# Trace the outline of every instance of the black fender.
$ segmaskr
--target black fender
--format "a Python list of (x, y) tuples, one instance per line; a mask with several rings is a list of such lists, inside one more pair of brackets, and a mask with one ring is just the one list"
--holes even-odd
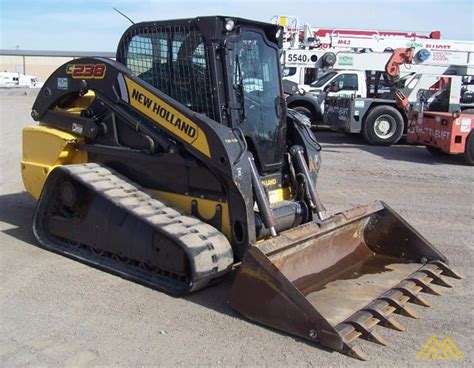
[(311, 121), (313, 124), (317, 122), (322, 122), (323, 117), (320, 105), (316, 96), (307, 93), (303, 95), (296, 94), (289, 96), (286, 100), (288, 108), (294, 109), (296, 107), (305, 107), (311, 111)]

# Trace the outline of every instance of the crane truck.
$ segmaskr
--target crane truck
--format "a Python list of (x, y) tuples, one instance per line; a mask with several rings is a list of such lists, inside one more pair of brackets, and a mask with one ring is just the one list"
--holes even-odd
[[(305, 24), (304, 31), (294, 31), (295, 27), (289, 28), (288, 33), (293, 35), (293, 42), (298, 34), (298, 42), (284, 48), (282, 55), (283, 73), (283, 83), (287, 98), (288, 106), (307, 116), (314, 125), (327, 125), (324, 115), (326, 97), (383, 98), (391, 102), (376, 101), (375, 103), (390, 106), (397, 106), (393, 96), (394, 90), (400, 86), (393, 83), (393, 79), (416, 73), (451, 74), (468, 75), (474, 66), (474, 43), (469, 41), (443, 40), (414, 33), (393, 32), (383, 34), (367, 31), (334, 31), (325, 33), (325, 38), (312, 37), (319, 33)], [(391, 123), (388, 131), (371, 134), (373, 144), (393, 144), (406, 129), (407, 118), (403, 110), (400, 114), (392, 113), (396, 126), (393, 132)], [(360, 132), (358, 124), (354, 123), (350, 132)], [(375, 106), (370, 100), (363, 103), (370, 108)], [(382, 129), (387, 129), (387, 124), (383, 123)], [(340, 126), (337, 122), (329, 126)], [(394, 52), (403, 49), (407, 51)], [(377, 119), (376, 114), (371, 117)]]
[[(399, 79), (392, 79), (397, 75), (390, 72), (390, 67), (387, 63), (387, 70), (383, 73), (379, 72), (373, 73), (361, 71), (339, 71), (342, 81), (338, 84), (332, 83), (330, 88), (325, 95), (324, 102), (323, 124), (337, 130), (343, 131), (347, 133), (361, 133), (367, 143), (375, 145), (391, 145), (397, 143), (406, 131), (409, 119), (406, 109), (401, 108), (397, 102), (397, 92), (402, 91), (408, 103), (416, 103), (417, 93), (420, 89), (426, 88), (427, 78), (421, 78), (422, 73), (409, 74)], [(437, 75), (449, 75), (468, 76), (474, 74), (474, 52), (469, 51), (467, 55), (470, 59), (464, 64), (455, 65), (451, 64), (432, 66), (428, 68), (422, 68), (424, 74), (431, 74), (438, 69)], [(357, 80), (357, 86), (363, 85), (355, 91), (351, 89), (351, 85), (347, 86), (346, 80)], [(412, 65), (408, 57), (406, 69)], [(413, 70), (417, 69), (414, 63)]]
[[(341, 51), (326, 59), (327, 53), (322, 54), (321, 59), (313, 54), (321, 51), (303, 50), (285, 50), (284, 58), (289, 61), (284, 65), (294, 65), (295, 56), (290, 61), (290, 55), (307, 55), (307, 61), (314, 55), (315, 63), (306, 62), (304, 67), (295, 66), (285, 70), (294, 70), (294, 75), (287, 75), (283, 77), (283, 83), (287, 97), (288, 106), (307, 116), (315, 126), (326, 125), (337, 129), (341, 128), (340, 121), (333, 120), (334, 116), (325, 115), (327, 104), (333, 104), (329, 112), (335, 112), (339, 115), (339, 103), (332, 100), (339, 98), (356, 99), (359, 107), (363, 104), (367, 108), (365, 112), (378, 105), (390, 106), (397, 109), (394, 92), (397, 88), (401, 88), (406, 80), (415, 73), (470, 75), (474, 69), (474, 44), (466, 51), (452, 51), (447, 61), (441, 58), (421, 61), (420, 54), (424, 50), (408, 49), (396, 49), (390, 52), (371, 52), (363, 53), (352, 51)], [(392, 144), (396, 142), (406, 128), (407, 117), (403, 110), (393, 114), (395, 131), (390, 131), (386, 133), (372, 134), (372, 144)], [(308, 85), (302, 84), (292, 81), (293, 76), (300, 78), (304, 73), (309, 83), (315, 70), (327, 70), (324, 74)], [(357, 121), (353, 121), (345, 131), (352, 133), (360, 133), (362, 126)], [(330, 66), (327, 62), (329, 59), (333, 60)], [(365, 114), (359, 118), (365, 119)], [(375, 120), (379, 117), (372, 115)]]

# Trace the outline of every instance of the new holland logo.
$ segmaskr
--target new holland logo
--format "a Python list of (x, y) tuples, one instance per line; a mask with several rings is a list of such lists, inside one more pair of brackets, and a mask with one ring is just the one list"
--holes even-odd
[(426, 361), (430, 360), (435, 361), (464, 361), (464, 356), (454, 343), (452, 339), (448, 336), (440, 343), (433, 335), (430, 338), (422, 348), (418, 354), (415, 360), (422, 360)]
[(206, 135), (203, 130), (191, 117), (187, 117), (184, 113), (178, 111), (172, 103), (166, 102), (155, 94), (143, 86), (129, 78), (125, 77), (130, 105), (148, 117), (154, 122), (208, 157), (211, 157), (210, 150)]

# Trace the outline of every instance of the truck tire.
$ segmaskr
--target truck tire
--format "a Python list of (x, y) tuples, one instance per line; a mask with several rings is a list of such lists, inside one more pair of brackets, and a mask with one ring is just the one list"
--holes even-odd
[(404, 120), (402, 115), (395, 107), (388, 105), (380, 105), (371, 109), (366, 116), (362, 129), (362, 134), (364, 138), (369, 144), (374, 145), (388, 146), (397, 143), (400, 139), (404, 130)]
[(305, 116), (312, 122), (316, 121), (315, 120), (315, 116), (314, 118), (313, 115), (310, 109), (306, 107), (302, 106), (296, 106), (292, 108), (294, 110), (301, 114)]
[(467, 164), (473, 166), (474, 164), (474, 131), (471, 131), (471, 132), (467, 138), (466, 141), (464, 153), (464, 158)]
[[(472, 131), (471, 131), (466, 140), (464, 155), (465, 162), (469, 165), (474, 166), (474, 130)], [(460, 113), (467, 114), (474, 114), (474, 109), (470, 108), (465, 110), (464, 110)]]

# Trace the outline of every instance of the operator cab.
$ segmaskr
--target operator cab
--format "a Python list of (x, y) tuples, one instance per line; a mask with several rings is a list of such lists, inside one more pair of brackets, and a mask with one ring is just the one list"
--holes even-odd
[(254, 154), (257, 166), (262, 175), (281, 170), (283, 163), (286, 135), (286, 106), (283, 96), (279, 58), (279, 48), (281, 44), (281, 27), (270, 24), (250, 21), (238, 18), (222, 17), (217, 16), (167, 21), (138, 23), (130, 27), (123, 35), (117, 50), (117, 61), (125, 65), (135, 75), (197, 113), (203, 114), (217, 122), (239, 130), (245, 138), (250, 151)]

